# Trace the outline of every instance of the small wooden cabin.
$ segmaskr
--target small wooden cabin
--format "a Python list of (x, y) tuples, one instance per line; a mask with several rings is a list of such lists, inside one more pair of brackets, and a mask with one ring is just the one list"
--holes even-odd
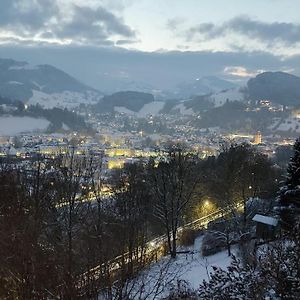
[(256, 237), (259, 238), (266, 240), (270, 240), (274, 239), (277, 227), (278, 227), (278, 219), (277, 219), (273, 217), (256, 214), (253, 218), (252, 220), (256, 222)]

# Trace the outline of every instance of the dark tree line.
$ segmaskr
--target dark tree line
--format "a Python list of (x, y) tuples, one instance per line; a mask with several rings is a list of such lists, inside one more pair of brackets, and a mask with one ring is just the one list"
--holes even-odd
[(297, 139), (293, 148), (294, 152), (289, 163), (285, 180), (278, 193), (278, 202), (275, 210), (278, 214), (280, 226), (275, 239), (272, 243), (265, 243), (262, 247), (257, 247), (255, 243), (248, 243), (247, 255), (248, 259), (243, 256), (239, 258), (233, 256), (232, 262), (227, 270), (217, 267), (213, 267), (209, 280), (203, 282), (198, 290), (194, 291), (190, 289), (179, 289), (171, 295), (170, 299), (175, 299), (182, 295), (189, 299), (267, 299), (299, 299), (300, 295), (300, 267), (299, 263), (300, 259), (300, 238), (299, 234), (300, 222), (300, 195), (299, 191), (300, 181), (300, 140)]
[[(126, 168), (120, 176), (116, 178), (115, 189), (119, 191), (109, 199), (101, 199), (101, 192), (99, 186), (101, 179), (97, 173), (99, 166), (99, 158), (79, 157), (75, 155), (75, 151), (71, 151), (67, 155), (63, 155), (54, 160), (47, 161), (41, 158), (34, 162), (26, 168), (18, 168), (12, 165), (1, 164), (0, 173), (0, 234), (1, 240), (0, 255), (0, 298), (9, 299), (45, 299), (56, 297), (64, 299), (77, 299), (83, 293), (90, 296), (97, 293), (101, 285), (110, 286), (110, 275), (104, 263), (117, 256), (128, 251), (134, 256), (139, 255), (136, 251), (141, 251), (140, 247), (146, 239), (147, 229), (147, 222), (145, 205), (149, 203), (144, 196), (146, 189), (140, 189), (140, 170)], [(79, 282), (83, 273), (97, 265), (101, 266), (101, 280), (96, 281), (92, 273), (89, 278), (91, 290), (80, 291)], [(81, 196), (86, 195), (86, 190), (95, 195), (94, 202), (80, 202)], [(126, 268), (132, 269), (133, 264), (126, 262)], [(140, 168), (136, 164), (132, 168)], [(135, 181), (135, 177), (139, 177), (139, 181)]]
[(291, 230), (299, 218), (300, 212), (300, 139), (298, 138), (295, 143), (293, 149), (294, 153), (290, 160), (288, 165), (287, 172), (284, 184), (281, 188), (279, 192), (278, 203), (277, 211), (279, 211), (283, 228)]
[[(17, 167), (13, 164), (2, 163), (0, 171), (0, 236), (1, 242), (0, 257), (0, 298), (9, 299), (45, 299), (59, 297), (63, 299), (93, 298), (102, 290), (107, 299), (123, 299), (133, 289), (128, 280), (147, 264), (147, 243), (158, 231), (153, 214), (153, 196), (149, 187), (149, 166), (142, 162), (125, 166), (122, 170), (116, 172), (109, 178), (110, 195), (103, 195), (102, 190), (104, 178), (101, 172), (103, 158), (77, 155), (74, 147), (68, 153), (49, 160), (40, 157), (25, 167)], [(109, 262), (120, 255), (118, 271)], [(97, 267), (97, 275), (88, 271)], [(80, 201), (90, 196), (92, 201)]]
[[(18, 167), (13, 164), (1, 162), (0, 170), (0, 299), (49, 299), (54, 298), (66, 299), (95, 298), (100, 291), (108, 299), (130, 299), (130, 295), (137, 292), (136, 288), (129, 279), (149, 263), (149, 240), (164, 233), (167, 238), (167, 251), (172, 257), (176, 257), (179, 228), (191, 219), (191, 212), (196, 206), (203, 205), (203, 195), (209, 195), (216, 208), (226, 209), (237, 202), (245, 202), (251, 196), (267, 197), (273, 193), (276, 172), (268, 159), (247, 145), (238, 146), (234, 145), (224, 149), (218, 157), (203, 161), (197, 156), (178, 146), (170, 149), (160, 161), (140, 162), (127, 165), (108, 177), (103, 176), (103, 161), (101, 156), (85, 155), (77, 155), (74, 147), (66, 154), (47, 160), (40, 156), (25, 167)], [(109, 186), (110, 195), (103, 193), (104, 186)], [(117, 268), (114, 257), (119, 257)], [(92, 201), (80, 201), (88, 198)], [(244, 214), (249, 214), (246, 207)], [(96, 269), (98, 274), (90, 271)]]

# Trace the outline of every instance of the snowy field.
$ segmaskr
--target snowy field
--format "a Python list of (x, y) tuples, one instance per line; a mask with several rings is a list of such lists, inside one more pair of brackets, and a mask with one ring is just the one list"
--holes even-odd
[(33, 95), (30, 99), (27, 104), (32, 105), (40, 104), (43, 108), (50, 109), (54, 107), (65, 108), (72, 109), (79, 106), (81, 103), (90, 104), (96, 104), (99, 100), (99, 96), (92, 91), (86, 94), (77, 92), (65, 91), (61, 93), (56, 93), (48, 94), (41, 91), (33, 90), (32, 89)]
[(137, 117), (143, 118), (149, 115), (153, 115), (154, 116), (159, 114), (159, 113), (163, 108), (165, 104), (165, 102), (161, 101), (154, 101), (144, 105), (139, 112), (135, 112), (126, 108), (127, 107), (119, 106), (114, 107), (114, 109), (116, 112), (123, 113), (129, 115), (134, 115)]
[(46, 130), (50, 123), (48, 120), (40, 118), (22, 117), (16, 117), (10, 116), (8, 117), (0, 117), (0, 135), (6, 135), (10, 136), (19, 134), (21, 133)]
[(137, 113), (138, 117), (145, 117), (148, 115), (155, 115), (159, 114), (159, 112), (163, 109), (165, 102), (159, 101), (155, 101), (144, 105), (142, 109)]
[(218, 107), (224, 105), (228, 98), (228, 101), (241, 101), (245, 98), (244, 97), (243, 93), (240, 92), (239, 88), (233, 88), (235, 89), (231, 89), (214, 94), (211, 96), (212, 102), (213, 102), (215, 107)]
[(277, 125), (271, 127), (276, 128), (277, 131), (289, 131), (299, 133), (300, 131), (300, 119), (295, 117), (289, 116), (291, 117), (289, 117), (282, 121), (280, 119), (280, 124), (276, 126)]
[[(137, 280), (133, 283), (134, 287), (133, 289), (137, 291), (134, 299), (161, 299), (166, 296), (173, 286), (176, 286), (179, 281), (186, 281), (191, 289), (198, 289), (199, 285), (205, 280), (208, 280), (210, 272), (214, 271), (211, 267), (216, 266), (225, 269), (230, 265), (231, 259), (228, 255), (226, 250), (207, 257), (202, 257), (200, 249), (201, 247), (203, 237), (198, 237), (195, 241), (194, 245), (190, 247), (183, 247), (177, 250), (180, 251), (190, 250), (194, 254), (178, 254), (175, 260), (170, 259), (170, 257), (164, 257), (158, 262), (151, 265), (149, 269), (140, 274)], [(236, 253), (236, 249), (232, 248), (233, 255)], [(143, 291), (141, 296), (141, 290)]]
[(180, 114), (185, 115), (190, 115), (194, 114), (194, 112), (192, 108), (187, 109), (184, 104), (185, 103), (181, 103), (179, 104), (178, 104), (175, 106), (174, 107), (172, 110), (179, 110)]

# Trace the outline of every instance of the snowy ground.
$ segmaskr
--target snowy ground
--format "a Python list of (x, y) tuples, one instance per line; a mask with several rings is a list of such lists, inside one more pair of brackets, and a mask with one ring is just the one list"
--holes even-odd
[(191, 287), (195, 289), (198, 288), (200, 283), (204, 280), (210, 279), (208, 274), (213, 270), (211, 266), (217, 266), (225, 269), (230, 263), (232, 258), (228, 257), (227, 251), (223, 251), (210, 256), (204, 257), (202, 256), (200, 251), (202, 242), (202, 237), (200, 237), (195, 240), (195, 244), (190, 248), (194, 253), (193, 255), (189, 254), (190, 255), (179, 254), (178, 261), (184, 266), (182, 275), (179, 276), (180, 278), (189, 282)]
[(37, 131), (41, 131), (46, 130), (50, 123), (48, 120), (40, 118), (24, 117), (20, 117), (8, 116), (6, 117), (0, 117), (0, 135), (10, 136), (11, 135), (16, 135), (21, 133)]
[[(209, 278), (209, 273), (213, 271), (212, 266), (217, 266), (225, 269), (231, 263), (231, 258), (227, 256), (227, 251), (223, 251), (207, 257), (202, 257), (200, 250), (203, 237), (198, 237), (195, 241), (194, 245), (190, 247), (186, 247), (178, 250), (190, 250), (195, 254), (178, 254), (176, 260), (172, 260), (168, 257), (164, 257), (157, 263), (153, 263), (148, 270), (144, 272), (139, 276), (138, 280), (134, 282), (134, 289), (139, 290), (143, 286), (143, 296), (140, 298), (139, 292), (134, 299), (160, 299), (164, 297), (172, 287), (179, 281), (185, 280), (184, 281), (188, 282), (190, 288), (197, 289), (201, 283)], [(237, 249), (233, 249), (233, 253), (235, 253)]]
[(163, 108), (165, 103), (161, 101), (155, 101), (144, 105), (142, 109), (138, 112), (138, 117), (145, 117), (148, 115), (155, 115), (159, 114), (159, 113)]
[(289, 131), (293, 132), (298, 133), (300, 132), (300, 119), (296, 117), (291, 116), (283, 120), (279, 120), (279, 125), (278, 123), (269, 127), (272, 129), (274, 128), (278, 131)]
[(135, 112), (127, 108), (122, 106), (118, 106), (114, 107), (114, 110), (117, 112), (126, 114), (130, 115), (134, 115), (141, 118), (147, 117), (148, 115), (152, 115), (154, 116), (159, 114), (159, 113), (162, 109), (164, 107), (165, 103), (161, 101), (154, 101), (144, 105), (139, 112)]
[(230, 101), (242, 101), (244, 98), (244, 94), (241, 92), (240, 92), (239, 88), (233, 88), (235, 89), (231, 89), (217, 93), (212, 95), (211, 98), (213, 101), (215, 107), (221, 106), (224, 105), (227, 100)]
[(99, 100), (99, 96), (93, 92), (85, 93), (87, 94), (77, 92), (65, 91), (61, 93), (56, 93), (48, 94), (41, 91), (33, 90), (32, 89), (33, 95), (30, 99), (27, 104), (32, 105), (40, 104), (43, 108), (50, 109), (54, 107), (65, 108), (72, 109), (80, 105), (80, 103), (91, 104), (96, 104)]
[(179, 110), (180, 114), (185, 115), (190, 115), (194, 114), (194, 112), (192, 108), (187, 109), (184, 104), (185, 103), (181, 103), (175, 106), (174, 107), (172, 110)]

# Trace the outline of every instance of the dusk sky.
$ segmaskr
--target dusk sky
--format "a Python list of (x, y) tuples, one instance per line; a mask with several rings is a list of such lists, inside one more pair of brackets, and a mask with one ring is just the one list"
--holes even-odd
[[(26, 60), (32, 63), (49, 63), (61, 68), (87, 83), (99, 88), (103, 86), (98, 81), (113, 80), (138, 80), (151, 84), (169, 87), (181, 81), (207, 75), (214, 75), (236, 81), (243, 80), (265, 70), (281, 70), (300, 75), (300, 25), (299, 20), (300, 0), (254, 0), (250, 1), (230, 0), (116, 0), (0, 0), (0, 56)], [(156, 79), (152, 78), (155, 73), (159, 73)]]

